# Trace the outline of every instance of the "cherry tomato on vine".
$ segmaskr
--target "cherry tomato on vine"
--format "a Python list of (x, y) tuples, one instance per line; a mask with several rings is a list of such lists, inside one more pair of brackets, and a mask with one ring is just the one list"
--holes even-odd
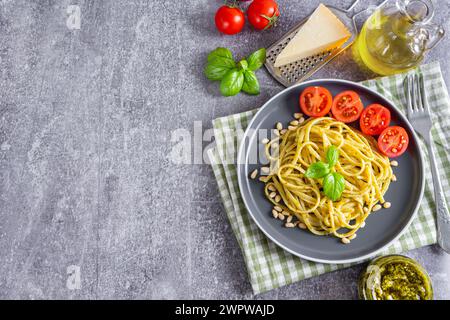
[(230, 35), (236, 34), (242, 31), (245, 21), (245, 16), (241, 9), (237, 7), (233, 6), (224, 5), (217, 10), (215, 17), (215, 22), (217, 29), (221, 32), (225, 34)]
[(247, 12), (248, 20), (253, 27), (258, 30), (265, 30), (270, 28), (274, 26), (280, 14), (277, 3), (272, 0), (255, 0), (248, 6)]

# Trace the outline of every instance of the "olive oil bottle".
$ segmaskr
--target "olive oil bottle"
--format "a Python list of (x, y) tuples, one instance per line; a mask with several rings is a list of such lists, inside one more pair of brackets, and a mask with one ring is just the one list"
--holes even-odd
[(353, 52), (356, 60), (375, 73), (382, 75), (389, 75), (406, 71), (415, 67), (420, 64), (423, 59), (426, 52), (437, 44), (444, 34), (444, 30), (439, 26), (430, 23), (434, 10), (432, 0), (392, 0), (390, 1), (385, 1), (383, 5), (375, 10), (370, 17), (366, 20), (356, 41), (353, 48)]

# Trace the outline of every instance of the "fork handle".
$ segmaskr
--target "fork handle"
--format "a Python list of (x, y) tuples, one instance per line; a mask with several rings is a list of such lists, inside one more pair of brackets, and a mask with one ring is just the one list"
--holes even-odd
[(442, 249), (448, 253), (450, 253), (450, 216), (445, 197), (443, 191), (441, 183), (439, 174), (437, 168), (437, 164), (434, 151), (433, 150), (433, 142), (431, 134), (431, 130), (428, 137), (426, 140), (428, 151), (429, 157), (431, 161), (431, 169), (433, 180), (437, 217), (437, 238), (438, 242)]

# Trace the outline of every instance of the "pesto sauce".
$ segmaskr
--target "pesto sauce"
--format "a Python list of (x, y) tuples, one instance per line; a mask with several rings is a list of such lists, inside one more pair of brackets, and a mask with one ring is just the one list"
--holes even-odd
[(421, 271), (417, 269), (417, 267), (407, 262), (396, 262), (385, 265), (381, 271), (380, 287), (375, 288), (375, 295), (377, 300), (423, 300), (428, 297), (426, 281)]
[(433, 291), (431, 281), (426, 271), (414, 260), (408, 257), (400, 255), (390, 255), (373, 259), (366, 268), (361, 275), (358, 287), (359, 297), (366, 300), (433, 300)]

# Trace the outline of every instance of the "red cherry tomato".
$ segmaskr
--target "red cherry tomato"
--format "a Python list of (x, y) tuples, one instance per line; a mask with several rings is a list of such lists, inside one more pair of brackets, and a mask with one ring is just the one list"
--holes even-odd
[(215, 18), (215, 22), (217, 29), (221, 32), (225, 34), (230, 35), (236, 34), (242, 31), (245, 21), (245, 17), (243, 12), (239, 8), (223, 5), (225, 6), (220, 7), (216, 13)]
[(406, 150), (408, 146), (409, 142), (409, 138), (407, 133), (403, 127), (397, 126), (392, 126), (385, 129), (381, 134), (378, 139), (378, 146), (381, 152), (390, 158), (397, 157), (403, 154)]
[(345, 91), (338, 94), (333, 100), (333, 104), (331, 110), (333, 115), (337, 120), (345, 123), (349, 123), (358, 120), (364, 107), (362, 102), (359, 96), (356, 92), (352, 91)]
[(274, 26), (280, 14), (278, 8), (278, 6), (276, 2), (272, 0), (255, 0), (248, 6), (247, 12), (248, 20), (253, 27), (258, 30), (263, 30), (268, 29)]
[(371, 135), (378, 135), (389, 126), (391, 119), (391, 114), (389, 110), (383, 106), (379, 104), (371, 104), (362, 112), (360, 120), (360, 126), (361, 130), (364, 134)]
[(309, 87), (304, 90), (300, 96), (299, 102), (302, 112), (307, 115), (311, 117), (321, 117), (325, 115), (330, 111), (332, 103), (332, 95), (327, 89), (323, 87)]

